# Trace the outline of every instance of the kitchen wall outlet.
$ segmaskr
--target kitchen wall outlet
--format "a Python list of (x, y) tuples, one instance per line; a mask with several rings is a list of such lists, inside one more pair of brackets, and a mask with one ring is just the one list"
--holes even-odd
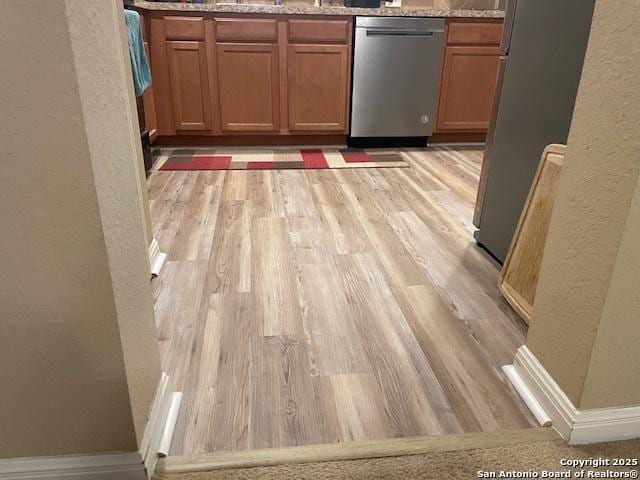
[(400, 0), (393, 0), (391, 1), (385, 1), (385, 6), (388, 7), (393, 7), (398, 8), (402, 6), (402, 1)]

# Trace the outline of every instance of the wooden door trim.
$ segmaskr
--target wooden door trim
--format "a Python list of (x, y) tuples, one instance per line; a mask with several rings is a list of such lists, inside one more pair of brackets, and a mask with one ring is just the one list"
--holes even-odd
[[(327, 53), (340, 55), (340, 65), (341, 69), (339, 82), (341, 86), (339, 101), (340, 105), (346, 105), (348, 88), (347, 83), (349, 79), (348, 73), (349, 65), (347, 58), (350, 50), (347, 45), (315, 45), (293, 44), (288, 46), (288, 83), (290, 92), (295, 92), (296, 81), (295, 70), (296, 53)], [(301, 124), (296, 121), (296, 113), (295, 96), (289, 97), (289, 130), (294, 131), (345, 131), (346, 127), (346, 119), (348, 108), (342, 114), (342, 119), (337, 123), (311, 123)]]
[(489, 120), (481, 122), (447, 122), (445, 109), (450, 91), (448, 87), (452, 66), (451, 59), (457, 55), (494, 56), (498, 58), (500, 53), (499, 47), (489, 46), (453, 46), (445, 48), (445, 52), (442, 70), (441, 84), (445, 88), (441, 88), (437, 116), (436, 127), (438, 132), (457, 131), (478, 131), (483, 132), (487, 130), (489, 125)]

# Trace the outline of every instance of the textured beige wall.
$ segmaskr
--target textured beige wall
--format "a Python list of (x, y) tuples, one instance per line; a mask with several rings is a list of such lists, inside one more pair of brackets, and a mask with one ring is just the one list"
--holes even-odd
[[(640, 403), (640, 389), (637, 373), (640, 362), (638, 297), (640, 286), (638, 280), (637, 247), (640, 243), (637, 225), (637, 208), (629, 209), (640, 171), (640, 65), (638, 58), (637, 40), (640, 36), (640, 4), (635, 0), (612, 2), (597, 0), (592, 29), (568, 144), (567, 163), (561, 177), (542, 266), (539, 286), (527, 342), (532, 351), (575, 404), (583, 408)], [(587, 395), (582, 403), (583, 388)], [(629, 261), (635, 255), (635, 263)]]
[(0, 287), (0, 456), (5, 458), (136, 449), (160, 372), (153, 325), (138, 175), (130, 125), (129, 99), (119, 39), (117, 2), (97, 2), (48, 0), (35, 6), (32, 0), (4, 2), (0, 19), (0, 142), (3, 151), (0, 166), (0, 256), (2, 263)]
[(141, 151), (131, 69), (124, 28), (123, 10), (118, 1), (88, 2), (84, 0), (67, 0), (67, 13), (79, 88), (104, 233), (109, 259), (114, 298), (123, 351), (132, 410), (138, 441), (142, 439), (150, 407), (161, 373), (159, 351), (155, 328), (145, 229), (145, 210), (140, 207), (148, 201), (140, 182)]
[[(611, 281), (600, 324), (592, 352), (589, 369), (585, 380), (583, 392), (579, 407), (584, 409), (631, 405), (640, 405), (640, 181), (636, 187)], [(640, 145), (634, 154), (640, 157)]]

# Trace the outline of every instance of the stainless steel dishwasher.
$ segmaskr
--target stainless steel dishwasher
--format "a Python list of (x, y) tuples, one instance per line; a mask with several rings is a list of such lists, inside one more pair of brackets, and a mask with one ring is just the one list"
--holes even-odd
[(445, 20), (440, 18), (362, 17), (357, 17), (355, 30), (352, 105), (350, 145), (357, 146), (375, 145), (379, 143), (389, 145), (417, 138), (426, 143), (426, 137), (432, 134), (437, 97), (437, 90), (442, 58), (442, 48)]

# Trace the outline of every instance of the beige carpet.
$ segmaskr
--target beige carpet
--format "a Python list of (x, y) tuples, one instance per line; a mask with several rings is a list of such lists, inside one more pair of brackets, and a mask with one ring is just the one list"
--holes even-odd
[[(513, 445), (505, 447), (408, 456), (316, 463), (283, 465), (207, 472), (159, 475), (153, 478), (157, 480), (246, 480), (359, 479), (366, 480), (387, 479), (409, 480), (418, 479), (450, 479), (454, 480), (477, 478), (477, 472), (481, 470), (498, 472), (504, 470), (567, 471), (569, 468), (560, 466), (560, 460), (564, 458), (575, 459), (586, 459), (594, 457), (613, 458), (640, 458), (640, 440), (623, 441), (588, 446), (568, 447), (561, 441), (552, 441)], [(600, 467), (598, 471), (611, 470), (630, 471), (630, 468)], [(634, 472), (638, 472), (638, 468), (634, 467)]]

